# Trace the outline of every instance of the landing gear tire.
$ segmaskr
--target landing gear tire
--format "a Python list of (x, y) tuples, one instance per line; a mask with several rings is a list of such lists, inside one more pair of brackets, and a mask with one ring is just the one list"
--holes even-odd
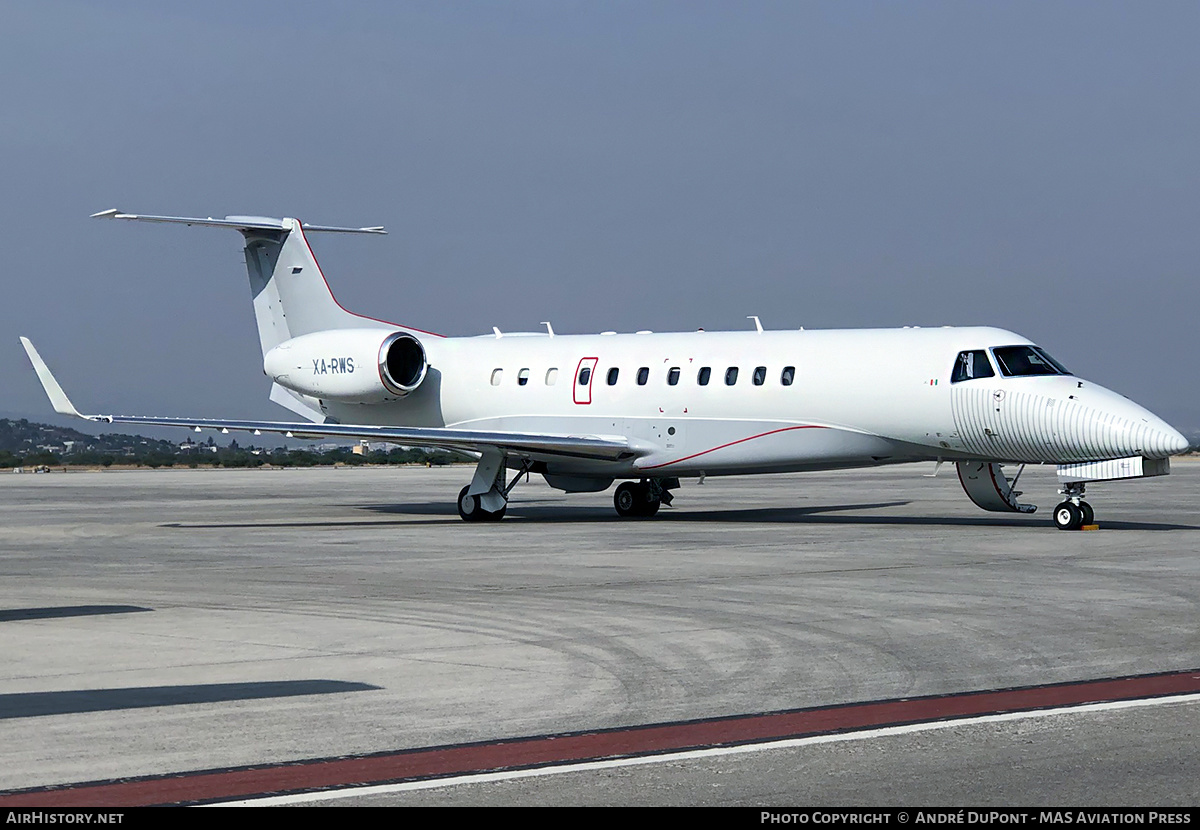
[(617, 489), (614, 495), (614, 505), (618, 515), (624, 518), (637, 517), (638, 499), (638, 486), (630, 482), (623, 482)]
[(460, 518), (468, 522), (499, 521), (504, 517), (507, 507), (507, 503), (498, 511), (490, 512), (483, 509), (479, 496), (469, 496), (469, 484), (461, 490), (458, 497), (457, 505)]
[[(1071, 502), (1067, 501), (1059, 504), (1054, 511), (1054, 521), (1057, 528), (1061, 530), (1079, 530), (1084, 523), (1085, 514), (1081, 507)], [(1089, 506), (1088, 513), (1092, 512)]]
[(469, 485), (461, 490), (458, 497), (457, 505), (459, 514), (461, 519), (468, 522), (474, 522), (483, 521), (485, 515), (480, 503), (479, 497), (469, 495)]
[(614, 505), (618, 515), (624, 518), (649, 517), (657, 513), (661, 504), (660, 500), (651, 498), (650, 486), (643, 484), (636, 484), (632, 482), (623, 482), (617, 489), (614, 495)]
[(1091, 525), (1094, 524), (1095, 515), (1093, 509), (1089, 503), (1085, 502), (1080, 502), (1079, 507), (1082, 513), (1082, 519), (1081, 526)]

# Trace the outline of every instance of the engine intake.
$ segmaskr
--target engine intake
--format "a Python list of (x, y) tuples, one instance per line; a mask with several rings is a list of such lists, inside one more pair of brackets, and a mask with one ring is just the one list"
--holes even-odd
[(428, 365), (424, 349), (419, 340), (406, 332), (396, 332), (386, 338), (381, 345), (379, 352), (379, 367), (380, 375), (385, 387), (399, 397), (403, 397), (414, 391), (422, 382), (427, 372)]

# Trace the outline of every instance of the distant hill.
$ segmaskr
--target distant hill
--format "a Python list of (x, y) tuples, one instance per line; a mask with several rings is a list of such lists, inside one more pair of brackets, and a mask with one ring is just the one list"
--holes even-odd
[(75, 429), (31, 422), (27, 420), (0, 419), (0, 452), (7, 452), (14, 455), (27, 455), (40, 451), (61, 454), (74, 452), (91, 451), (129, 455), (156, 450), (162, 452), (173, 452), (177, 445), (172, 442), (135, 435), (111, 433), (95, 436), (84, 434)]

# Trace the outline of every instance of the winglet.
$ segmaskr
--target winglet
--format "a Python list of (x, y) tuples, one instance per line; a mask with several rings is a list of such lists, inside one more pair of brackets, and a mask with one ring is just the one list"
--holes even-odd
[(29, 358), (38, 377), (56, 412), (84, 419), (89, 419), (75, 408), (28, 337), (21, 336), (20, 340)]

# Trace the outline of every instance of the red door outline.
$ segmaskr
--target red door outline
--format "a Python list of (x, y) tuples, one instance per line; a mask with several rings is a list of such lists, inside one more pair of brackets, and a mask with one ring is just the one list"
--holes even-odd
[[(591, 391), (595, 376), (598, 357), (585, 357), (580, 360), (572, 380), (573, 396), (574, 403), (578, 405), (589, 405), (591, 401)], [(580, 384), (579, 379), (584, 368), (590, 370), (587, 384)]]

